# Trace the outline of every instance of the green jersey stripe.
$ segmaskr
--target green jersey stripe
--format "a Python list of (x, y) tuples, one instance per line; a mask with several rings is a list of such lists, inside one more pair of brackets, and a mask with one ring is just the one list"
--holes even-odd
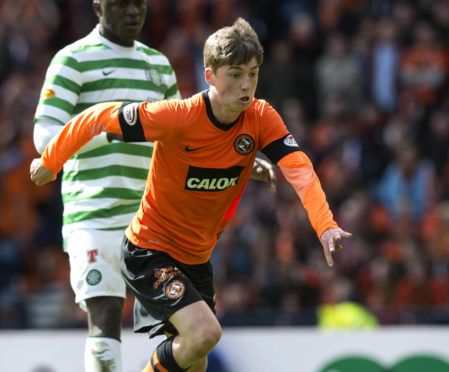
[(165, 98), (169, 98), (173, 96), (177, 93), (179, 89), (178, 88), (178, 84), (174, 84), (166, 90), (165, 94)]
[(73, 201), (97, 198), (114, 198), (126, 200), (140, 200), (142, 196), (142, 191), (124, 188), (103, 188), (94, 191), (96, 192), (89, 192), (83, 191), (66, 193), (62, 195), (62, 199), (64, 203)]
[(56, 76), (52, 76), (46, 79), (45, 78), (44, 86), (53, 85), (59, 86), (72, 92), (76, 94), (79, 94), (81, 90), (81, 86), (69, 79), (60, 75)]
[(34, 117), (34, 122), (35, 124), (38, 120), (47, 119), (48, 119), (52, 121), (55, 121), (59, 123), (63, 126), (67, 123), (65, 123), (59, 120), (52, 116), (44, 115), (42, 115), (38, 117)]
[(150, 64), (146, 61), (137, 60), (133, 59), (117, 58), (118, 59), (109, 59), (93, 61), (87, 61), (79, 62), (80, 68), (83, 72), (107, 68), (109, 69), (118, 68), (148, 70), (149, 67), (154, 68), (161, 73), (167, 74), (171, 74), (173, 71), (172, 67), (164, 65), (154, 64), (148, 65)]
[(107, 146), (100, 147), (83, 153), (74, 155), (71, 159), (82, 159), (95, 157), (102, 156), (115, 153), (140, 156), (151, 157), (153, 153), (153, 147), (148, 146), (144, 145), (140, 145), (129, 143), (125, 146), (121, 143), (112, 143)]
[(122, 230), (126, 230), (126, 228), (130, 225), (126, 225), (126, 226), (113, 227), (107, 228), (99, 228), (96, 230), (107, 231), (113, 231)]
[(173, 73), (173, 68), (171, 66), (155, 64), (151, 66), (155, 68), (159, 71), (157, 72), (159, 72), (163, 74), (169, 75)]
[(55, 107), (62, 110), (66, 112), (70, 115), (74, 110), (74, 106), (69, 102), (65, 100), (55, 97), (52, 98), (43, 100), (40, 102), (49, 106)]
[(146, 47), (142, 45), (141, 45), (137, 47), (137, 50), (146, 54), (149, 56), (157, 55), (158, 56), (162, 56), (164, 55), (160, 52), (156, 50), (149, 47)]
[(62, 182), (77, 181), (81, 181), (97, 179), (103, 178), (111, 176), (122, 176), (142, 180), (146, 180), (148, 173), (148, 169), (143, 169), (139, 168), (116, 165), (112, 165), (107, 167), (77, 171), (64, 172), (62, 178)]
[(81, 44), (77, 43), (75, 48), (71, 49), (71, 52), (75, 54), (77, 53), (90, 52), (95, 52), (102, 51), (110, 49), (109, 47), (105, 45), (100, 43), (96, 44), (87, 44), (89, 45)]
[(140, 204), (141, 203), (135, 203), (137, 204), (124, 205), (103, 209), (98, 209), (86, 211), (81, 211), (69, 214), (63, 216), (63, 224), (69, 224), (87, 220), (97, 218), (109, 218), (113, 216), (122, 215), (130, 213), (136, 212)]
[(70, 56), (66, 55), (56, 55), (51, 62), (51, 65), (59, 64), (73, 69), (77, 71), (79, 71), (79, 65), (78, 61), (74, 58)]
[(116, 79), (113, 78), (109, 79), (104, 79), (99, 81), (95, 81), (89, 82), (84, 84), (82, 88), (81, 93), (110, 89), (114, 89), (123, 88), (149, 90), (149, 89), (163, 93), (167, 89), (166, 85), (162, 84), (159, 86), (157, 86), (153, 83), (149, 81), (136, 80), (130, 79)]

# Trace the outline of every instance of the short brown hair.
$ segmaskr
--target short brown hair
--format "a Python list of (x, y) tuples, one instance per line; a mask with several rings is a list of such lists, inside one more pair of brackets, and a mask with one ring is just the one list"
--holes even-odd
[(205, 68), (210, 67), (214, 72), (218, 68), (224, 65), (237, 65), (249, 62), (254, 56), (260, 66), (263, 60), (263, 48), (256, 33), (247, 21), (242, 18), (238, 18), (232, 25), (220, 29), (208, 37), (205, 43), (203, 51), (204, 65)]

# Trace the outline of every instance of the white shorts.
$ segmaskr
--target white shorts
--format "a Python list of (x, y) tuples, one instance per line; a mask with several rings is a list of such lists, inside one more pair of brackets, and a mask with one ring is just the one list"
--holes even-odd
[(75, 294), (75, 302), (79, 304), (82, 309), (86, 312), (86, 307), (85, 300), (90, 298), (103, 296), (126, 297), (126, 285), (122, 278), (120, 269), (121, 253), (121, 245), (124, 235), (124, 231), (120, 230), (112, 231), (90, 230), (78, 230), (70, 233), (66, 241), (66, 249), (69, 256), (70, 264), (70, 279), (72, 288)]

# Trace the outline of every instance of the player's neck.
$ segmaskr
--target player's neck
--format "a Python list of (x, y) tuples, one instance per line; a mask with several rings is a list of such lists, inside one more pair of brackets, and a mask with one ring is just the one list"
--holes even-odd
[(210, 88), (208, 95), (212, 111), (215, 117), (221, 124), (226, 125), (230, 125), (234, 124), (239, 117), (242, 112), (238, 111), (230, 110), (227, 105), (221, 102), (219, 96)]

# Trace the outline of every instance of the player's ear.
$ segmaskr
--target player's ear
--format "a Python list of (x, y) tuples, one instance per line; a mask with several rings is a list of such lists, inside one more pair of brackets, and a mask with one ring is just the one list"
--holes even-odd
[(207, 67), (204, 72), (205, 76), (205, 80), (208, 84), (212, 86), (214, 85), (213, 72), (211, 68)]

